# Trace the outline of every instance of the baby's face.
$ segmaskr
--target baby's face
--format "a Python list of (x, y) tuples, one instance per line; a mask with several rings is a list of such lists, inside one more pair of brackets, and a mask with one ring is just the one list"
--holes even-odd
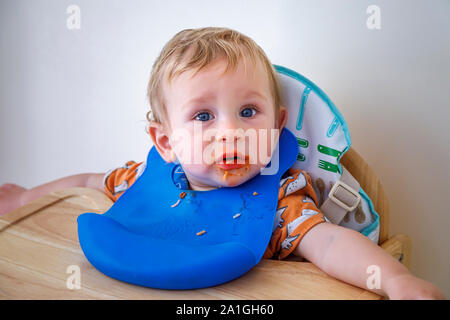
[(227, 65), (226, 60), (220, 59), (202, 70), (192, 77), (194, 71), (190, 70), (177, 77), (168, 85), (164, 89), (167, 111), (171, 127), (169, 135), (169, 144), (180, 162), (193, 190), (209, 190), (221, 187), (233, 187), (241, 184), (258, 174), (267, 164), (277, 143), (280, 131), (285, 122), (286, 109), (282, 107), (276, 124), (275, 108), (270, 90), (268, 76), (260, 61), (255, 68), (249, 59), (245, 70), (243, 60), (238, 64), (236, 69), (221, 76)]

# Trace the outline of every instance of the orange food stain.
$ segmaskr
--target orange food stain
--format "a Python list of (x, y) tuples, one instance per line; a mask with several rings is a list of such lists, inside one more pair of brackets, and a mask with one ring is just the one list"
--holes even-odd
[(230, 171), (225, 171), (223, 176), (222, 180), (226, 180), (227, 176), (229, 172)]
[(248, 161), (248, 155), (246, 158), (245, 166), (239, 169), (232, 169), (236, 171), (233, 173), (230, 172), (230, 170), (225, 170), (221, 168), (218, 167), (218, 169), (224, 172), (223, 175), (222, 179), (223, 181), (227, 179), (228, 176), (242, 176), (243, 174), (242, 170), (248, 171), (250, 169), (250, 165)]

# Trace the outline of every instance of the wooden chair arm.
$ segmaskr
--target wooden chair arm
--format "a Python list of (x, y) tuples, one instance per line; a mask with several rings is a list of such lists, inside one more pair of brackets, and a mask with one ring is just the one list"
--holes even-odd
[(411, 251), (411, 239), (407, 235), (403, 234), (397, 234), (382, 243), (380, 246), (395, 258), (409, 269), (410, 269)]

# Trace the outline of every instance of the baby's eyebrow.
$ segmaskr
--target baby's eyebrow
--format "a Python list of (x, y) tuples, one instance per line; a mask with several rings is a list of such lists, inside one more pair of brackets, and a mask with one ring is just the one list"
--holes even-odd
[[(184, 105), (184, 106), (188, 106), (192, 104), (194, 104), (205, 103), (209, 101), (213, 98), (215, 98), (215, 94), (212, 92), (208, 92), (203, 95), (196, 97), (193, 98), (187, 101)], [(267, 98), (262, 94), (257, 91), (251, 90), (252, 91), (247, 91), (244, 97), (249, 97), (256, 96), (265, 101), (267, 101)]]
[(256, 91), (249, 91), (246, 96), (250, 97), (251, 96), (257, 96), (265, 101), (267, 101), (266, 97), (260, 93)]
[[(209, 92), (205, 94), (205, 95), (193, 98), (186, 103), (188, 104), (196, 102), (204, 102), (209, 100), (210, 99), (215, 97), (215, 94), (210, 92)], [(257, 91), (251, 90), (253, 91), (250, 91), (246, 92), (245, 97), (249, 97), (256, 96), (264, 100), (267, 100), (265, 96)]]
[(197, 97), (191, 99), (187, 101), (185, 105), (188, 105), (196, 103), (203, 103), (209, 101), (210, 99), (215, 97), (215, 95), (211, 93), (207, 93), (207, 94)]

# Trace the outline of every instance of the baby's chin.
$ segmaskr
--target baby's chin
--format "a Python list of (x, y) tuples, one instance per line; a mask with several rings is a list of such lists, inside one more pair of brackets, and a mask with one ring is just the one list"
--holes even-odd
[(195, 190), (198, 188), (202, 190), (209, 190), (217, 188), (228, 187), (236, 187), (250, 180), (254, 177), (260, 172), (260, 167), (253, 165), (248, 165), (243, 168), (227, 170), (224, 170), (214, 165), (208, 168), (208, 173), (205, 172), (205, 175), (202, 179), (201, 174), (196, 174), (196, 179), (202, 187), (197, 187), (193, 186), (191, 181), (190, 184), (191, 188)]

